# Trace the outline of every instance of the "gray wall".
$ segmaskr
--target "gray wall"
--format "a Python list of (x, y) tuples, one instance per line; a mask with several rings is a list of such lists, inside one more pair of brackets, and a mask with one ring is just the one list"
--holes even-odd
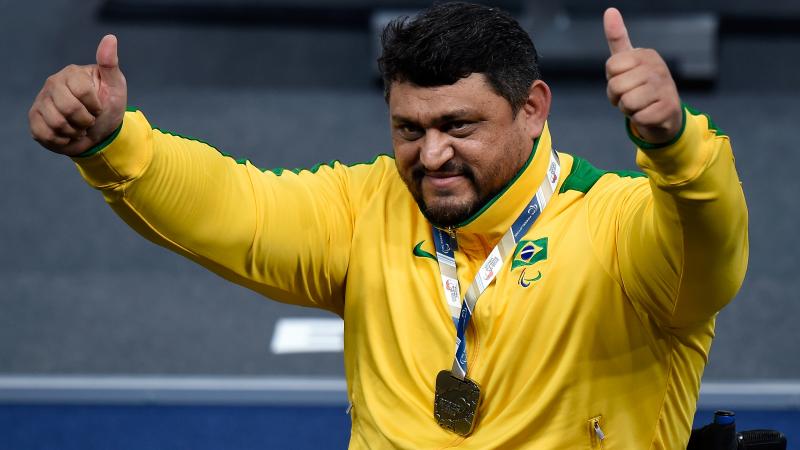
[[(315, 360), (301, 356), (274, 356), (267, 349), (276, 317), (323, 314), (265, 300), (147, 242), (130, 231), (81, 180), (70, 161), (41, 149), (28, 135), (26, 112), (46, 76), (69, 63), (92, 64), (98, 40), (107, 31), (119, 35), (122, 66), (129, 82), (129, 103), (142, 109), (154, 125), (205, 140), (265, 167), (299, 167), (333, 159), (349, 162), (368, 160), (376, 153), (391, 152), (384, 101), (371, 78), (367, 29), (173, 24), (168, 20), (139, 26), (133, 22), (102, 23), (95, 16), (99, 1), (58, 0), (33, 2), (0, 1), (0, 125), (0, 138), (5, 144), (0, 159), (0, 374), (26, 373), (161, 374), (342, 374), (341, 354), (324, 355)], [(799, 244), (794, 235), (800, 217), (798, 164), (800, 160), (793, 135), (800, 121), (798, 71), (800, 35), (743, 35), (723, 36), (720, 48), (721, 77), (713, 91), (683, 91), (683, 101), (710, 113), (732, 139), (751, 214), (751, 261), (747, 279), (737, 299), (721, 313), (706, 379), (755, 378), (800, 378), (797, 321), (800, 317)], [(558, 149), (581, 155), (603, 168), (634, 168), (633, 150), (625, 135), (620, 115), (606, 101), (601, 66), (594, 77), (576, 80), (553, 79), (554, 105), (550, 123)], [(541, 49), (547, 74), (547, 49)]]

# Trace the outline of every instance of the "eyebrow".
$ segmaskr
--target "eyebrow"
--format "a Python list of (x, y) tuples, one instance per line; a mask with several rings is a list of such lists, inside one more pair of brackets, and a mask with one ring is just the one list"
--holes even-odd
[[(475, 113), (466, 109), (457, 109), (436, 117), (430, 120), (431, 125), (436, 126), (446, 123), (462, 119)], [(411, 124), (420, 125), (415, 119), (401, 115), (392, 115), (392, 122), (395, 124)]]

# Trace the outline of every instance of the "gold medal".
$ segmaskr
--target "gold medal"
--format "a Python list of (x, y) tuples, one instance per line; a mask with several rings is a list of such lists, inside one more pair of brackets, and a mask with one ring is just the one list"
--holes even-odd
[(477, 416), (476, 412), (480, 403), (480, 388), (475, 382), (467, 378), (460, 379), (452, 375), (451, 371), (443, 370), (437, 376), (436, 381), (434, 405), (434, 418), (441, 427), (462, 436), (467, 436), (472, 432), (475, 425)]

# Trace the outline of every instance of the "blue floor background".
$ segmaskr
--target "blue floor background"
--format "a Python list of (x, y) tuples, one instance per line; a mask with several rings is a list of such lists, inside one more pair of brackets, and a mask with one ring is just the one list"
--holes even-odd
[(350, 432), (350, 420), (343, 407), (181, 406), (31, 405), (8, 405), (0, 407), (0, 450), (147, 450), (154, 449), (187, 450), (222, 449), (226, 450), (346, 448)]
[[(0, 450), (161, 450), (183, 450), (318, 449), (343, 449), (347, 447), (350, 430), (350, 420), (343, 406), (193, 406), (67, 405), (0, 405)], [(738, 410), (737, 425), (738, 430), (762, 428), (778, 429), (786, 434), (790, 449), (796, 448), (800, 438), (800, 411), (766, 411)], [(701, 410), (696, 414), (695, 427), (710, 423), (714, 411)]]

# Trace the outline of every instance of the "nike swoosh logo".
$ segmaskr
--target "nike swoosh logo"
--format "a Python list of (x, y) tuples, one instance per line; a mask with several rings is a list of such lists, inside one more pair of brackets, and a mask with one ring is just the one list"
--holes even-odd
[(435, 260), (433, 261), (437, 261), (437, 258), (432, 254), (426, 251), (421, 248), (423, 244), (425, 240), (421, 241), (414, 247), (413, 252), (414, 256), (421, 257), (425, 257)]

